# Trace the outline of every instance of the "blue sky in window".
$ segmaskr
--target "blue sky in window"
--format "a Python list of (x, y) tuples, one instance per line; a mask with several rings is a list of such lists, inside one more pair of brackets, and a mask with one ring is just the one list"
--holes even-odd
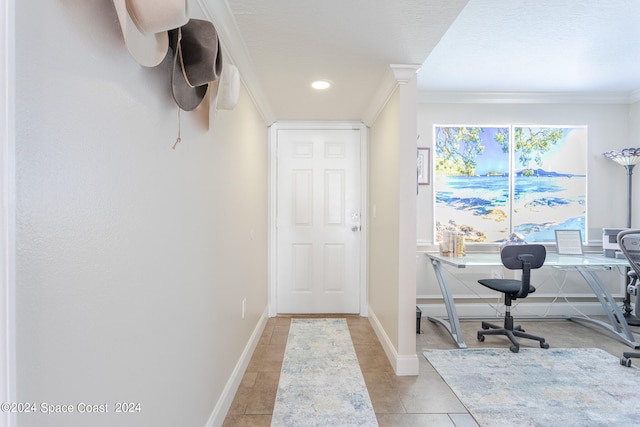
[(509, 158), (508, 153), (504, 153), (501, 145), (498, 144), (495, 140), (495, 136), (501, 128), (495, 127), (483, 127), (480, 135), (484, 149), (483, 153), (476, 158), (476, 173), (480, 175), (485, 175), (490, 172), (495, 172), (508, 173), (509, 169)]
[[(577, 127), (575, 128), (565, 128), (563, 137), (543, 155), (543, 163), (541, 168), (545, 170), (569, 174), (586, 175), (586, 143), (586, 128)], [(485, 175), (490, 172), (498, 172), (507, 173), (509, 169), (509, 159), (508, 154), (503, 152), (501, 146), (495, 142), (495, 137), (500, 127), (483, 127), (481, 134), (482, 143), (484, 147), (484, 152), (476, 158), (476, 174)], [(535, 169), (538, 165), (534, 163), (529, 166)], [(520, 171), (522, 167), (518, 164), (515, 169)], [(577, 161), (566, 161), (571, 158)]]

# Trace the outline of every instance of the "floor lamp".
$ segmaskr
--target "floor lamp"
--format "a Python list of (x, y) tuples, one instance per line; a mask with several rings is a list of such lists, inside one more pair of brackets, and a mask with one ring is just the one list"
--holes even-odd
[[(610, 151), (603, 153), (604, 156), (625, 167), (628, 179), (627, 184), (627, 228), (631, 228), (632, 206), (632, 175), (634, 166), (640, 162), (640, 148), (625, 148), (623, 149)], [(637, 317), (638, 307), (640, 301), (636, 297), (636, 315), (632, 315), (631, 300), (631, 295), (629, 294), (627, 286), (625, 286), (625, 296), (623, 312), (628, 324), (635, 326), (640, 325), (640, 318)]]

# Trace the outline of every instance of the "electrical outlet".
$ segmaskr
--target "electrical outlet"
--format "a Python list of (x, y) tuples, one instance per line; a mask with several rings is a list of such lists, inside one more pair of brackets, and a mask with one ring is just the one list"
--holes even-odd
[(491, 272), (491, 278), (494, 279), (500, 279), (502, 278), (502, 274), (501, 270), (497, 269), (492, 269)]
[(245, 297), (242, 301), (242, 319), (246, 318), (245, 317), (246, 307), (246, 299)]

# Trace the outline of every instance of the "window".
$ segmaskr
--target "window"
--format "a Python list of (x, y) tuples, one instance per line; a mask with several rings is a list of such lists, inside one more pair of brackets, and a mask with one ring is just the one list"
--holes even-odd
[(435, 209), (434, 216), (436, 241), (440, 241), (443, 230), (456, 231), (464, 234), (466, 242), (503, 242), (512, 233), (519, 233), (527, 242), (555, 242), (555, 229), (579, 229), (586, 241), (586, 171), (587, 127), (515, 126), (448, 126), (434, 125), (435, 165)]

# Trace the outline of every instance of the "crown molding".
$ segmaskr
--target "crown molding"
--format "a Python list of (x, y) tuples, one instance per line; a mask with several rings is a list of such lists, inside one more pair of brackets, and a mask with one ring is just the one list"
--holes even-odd
[(259, 83), (258, 73), (250, 56), (227, 1), (228, 0), (205, 1), (207, 0), (196, 0), (206, 18), (212, 22), (215, 26), (221, 43), (224, 56), (238, 68), (242, 81), (266, 125), (269, 126), (275, 122), (275, 116), (268, 100), (264, 94)]
[(389, 100), (398, 85), (398, 82), (389, 68), (385, 73), (384, 73), (376, 91), (369, 102), (367, 108), (363, 114), (362, 121), (367, 127), (371, 127)]
[(419, 91), (418, 98), (418, 103), (471, 103), (532, 104), (629, 104), (640, 101), (640, 89), (632, 92), (586, 92), (582, 93), (574, 92), (475, 92)]
[(365, 112), (362, 117), (362, 121), (367, 127), (371, 127), (391, 97), (398, 85), (405, 84), (417, 74), (421, 66), (414, 64), (390, 64), (390, 66), (383, 75), (377, 90), (372, 97)]

